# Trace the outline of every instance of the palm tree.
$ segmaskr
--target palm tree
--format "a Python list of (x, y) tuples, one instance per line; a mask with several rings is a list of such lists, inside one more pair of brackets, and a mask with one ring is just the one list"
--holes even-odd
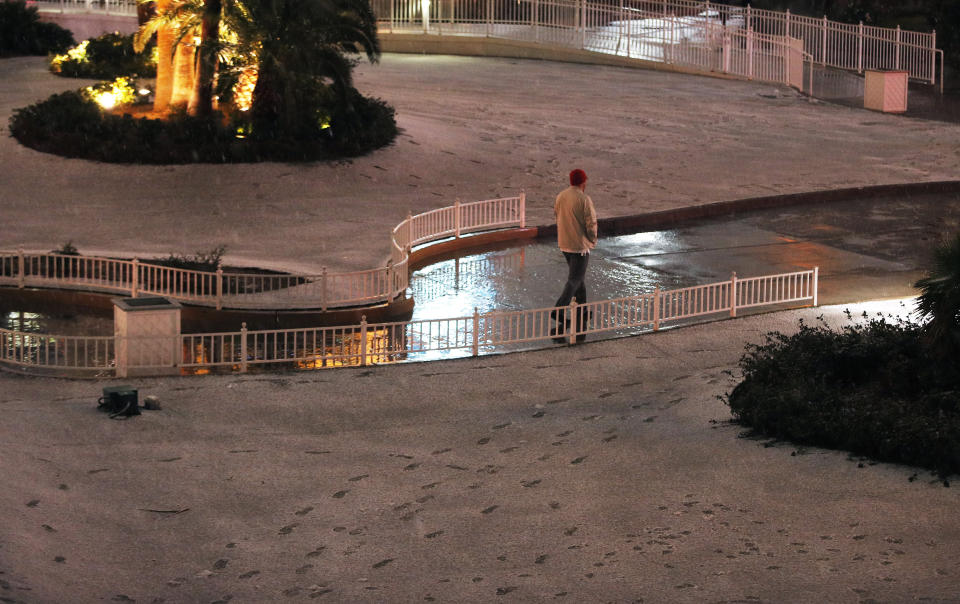
[[(156, 32), (161, 55), (157, 79), (157, 101), (161, 101), (161, 88), (167, 81), (166, 70), (162, 70), (163, 52), (179, 54), (197, 32), (201, 34), (188, 111), (192, 114), (203, 115), (213, 112), (213, 88), (221, 53), (241, 58), (235, 65), (239, 69), (256, 60), (258, 75), (253, 94), (252, 120), (259, 135), (294, 134), (300, 131), (305, 122), (314, 121), (319, 100), (330, 87), (342, 109), (349, 115), (354, 61), (348, 54), (363, 52), (372, 63), (381, 55), (375, 17), (367, 0), (161, 0), (155, 17), (140, 29), (135, 40), (141, 47)], [(163, 33), (170, 42), (161, 44)]]
[(960, 232), (951, 239), (946, 241), (935, 249), (932, 266), (927, 277), (916, 282), (914, 286), (921, 290), (917, 305), (917, 312), (921, 318), (927, 320), (924, 330), (924, 335), (935, 354), (953, 358), (956, 353), (960, 351)]
[(260, 136), (278, 133), (294, 136), (303, 126), (317, 121), (316, 111), (319, 99), (331, 90), (341, 110), (350, 112), (353, 60), (348, 54), (364, 53), (370, 62), (376, 62), (381, 54), (375, 18), (368, 0), (247, 0), (246, 5), (249, 10), (248, 31), (237, 31), (239, 38), (255, 45), (248, 50), (258, 59), (258, 78), (253, 94), (252, 118), (254, 129)]

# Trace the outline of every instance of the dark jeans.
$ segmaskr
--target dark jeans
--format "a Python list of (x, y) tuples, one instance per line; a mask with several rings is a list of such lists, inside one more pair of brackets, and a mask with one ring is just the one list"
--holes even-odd
[(587, 295), (585, 283), (585, 277), (590, 254), (584, 254), (563, 252), (565, 258), (568, 265), (568, 276), (562, 292), (556, 302), (555, 306), (566, 306), (570, 304), (572, 298), (576, 297), (577, 303), (580, 304), (587, 302)]

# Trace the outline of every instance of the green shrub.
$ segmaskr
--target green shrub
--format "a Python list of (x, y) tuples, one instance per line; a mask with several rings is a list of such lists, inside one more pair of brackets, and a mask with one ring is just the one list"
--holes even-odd
[(929, 344), (931, 353), (947, 359), (956, 359), (960, 351), (960, 233), (935, 248), (928, 275), (914, 284), (921, 292), (918, 299), (918, 311), (921, 317), (927, 321), (924, 330), (925, 341)]
[(943, 475), (960, 472), (960, 374), (954, 362), (938, 362), (927, 355), (921, 339), (921, 325), (902, 320), (892, 322), (877, 316), (863, 324), (848, 326), (837, 332), (824, 325), (811, 327), (802, 323), (795, 334), (770, 333), (764, 344), (749, 346), (739, 363), (744, 379), (725, 397), (736, 420), (760, 434), (797, 443), (845, 450), (877, 460), (915, 465), (938, 471)]
[(61, 54), (52, 57), (50, 61), (50, 70), (54, 73), (67, 77), (75, 77), (113, 79), (121, 76), (144, 77), (156, 77), (155, 43), (150, 42), (142, 53), (135, 52), (133, 45), (133, 34), (126, 35), (115, 32), (86, 40)]
[(0, 57), (24, 55), (43, 55), (53, 52), (60, 52), (75, 44), (71, 32), (55, 24), (40, 22), (37, 7), (27, 7), (23, 0), (0, 0)]
[(318, 127), (312, 137), (280, 138), (249, 136), (250, 126), (243, 116), (231, 119), (192, 117), (180, 111), (163, 120), (139, 118), (103, 112), (87, 93), (75, 91), (57, 94), (35, 105), (16, 110), (10, 120), (10, 132), (21, 144), (37, 150), (67, 157), (75, 157), (115, 163), (148, 163), (152, 164), (249, 162), (264, 161), (314, 161), (359, 155), (390, 143), (397, 133), (392, 109), (381, 101), (365, 99), (357, 94), (352, 115), (339, 121), (336, 116), (331, 119), (332, 127), (324, 129)]

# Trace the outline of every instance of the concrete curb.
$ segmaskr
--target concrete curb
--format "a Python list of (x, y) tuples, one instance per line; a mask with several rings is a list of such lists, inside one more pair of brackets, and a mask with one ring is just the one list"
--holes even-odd
[[(711, 203), (649, 213), (598, 219), (598, 228), (603, 235), (632, 233), (709, 218), (734, 215), (739, 212), (808, 204), (819, 204), (888, 196), (948, 193), (960, 193), (960, 181), (937, 181), (931, 182), (880, 185), (757, 197)], [(556, 224), (537, 226), (537, 238), (556, 236)]]

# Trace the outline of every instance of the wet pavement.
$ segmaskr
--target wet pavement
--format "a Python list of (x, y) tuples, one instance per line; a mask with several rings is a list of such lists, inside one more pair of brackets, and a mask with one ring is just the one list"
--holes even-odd
[[(912, 284), (920, 277), (936, 243), (960, 229), (960, 193), (890, 197), (746, 212), (725, 219), (702, 221), (672, 229), (601, 238), (588, 268), (588, 296), (590, 300), (617, 298), (651, 292), (656, 288), (671, 289), (729, 279), (733, 271), (744, 277), (820, 268), (820, 302), (826, 304), (910, 296), (915, 293)], [(470, 253), (423, 268), (412, 275), (411, 290), (415, 300), (414, 320), (471, 315), (475, 307), (479, 311), (526, 309), (552, 306), (565, 280), (566, 266), (552, 239), (541, 239), (479, 253)]]

